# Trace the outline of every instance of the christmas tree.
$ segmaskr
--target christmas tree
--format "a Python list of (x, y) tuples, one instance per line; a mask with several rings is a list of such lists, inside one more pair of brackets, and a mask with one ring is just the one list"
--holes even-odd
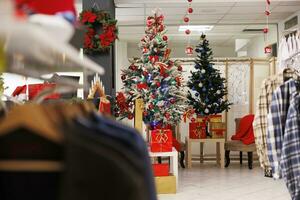
[(217, 114), (229, 109), (231, 104), (227, 100), (223, 99), (227, 92), (225, 85), (226, 80), (223, 78), (221, 78), (219, 70), (215, 69), (212, 62), (213, 58), (213, 54), (212, 50), (209, 46), (209, 42), (204, 34), (202, 34), (200, 43), (195, 50), (198, 54), (195, 62), (195, 71), (191, 72), (190, 81), (189, 79), (188, 86), (190, 89), (188, 96), (189, 105), (193, 107), (197, 115), (206, 116), (213, 114)]
[(170, 53), (170, 49), (168, 49), (168, 38), (165, 34), (166, 32), (164, 24), (164, 16), (156, 12), (154, 15), (147, 18), (147, 27), (145, 31), (145, 35), (140, 42), (140, 48), (142, 52), (142, 58), (132, 63), (129, 68), (123, 71), (121, 78), (124, 85), (124, 93), (117, 93), (117, 102), (118, 108), (115, 108), (115, 115), (121, 118), (133, 118), (133, 103), (135, 99), (140, 98), (144, 101), (143, 116), (143, 121), (153, 128), (165, 127), (167, 125), (173, 125), (179, 123), (186, 108), (186, 97), (183, 86), (182, 67), (179, 62), (175, 61), (174, 62), (169, 59)]

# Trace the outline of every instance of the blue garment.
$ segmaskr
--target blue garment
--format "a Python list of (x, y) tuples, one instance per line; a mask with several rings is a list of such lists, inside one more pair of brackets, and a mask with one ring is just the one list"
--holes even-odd
[(300, 107), (299, 109), (300, 103), (300, 95), (294, 94), (291, 99), (290, 106), (288, 111), (288, 115), (285, 127), (285, 131), (282, 144), (281, 167), (282, 175), (293, 200), (300, 200)]
[(142, 164), (144, 169), (143, 173), (145, 178), (146, 186), (144, 186), (148, 188), (148, 195), (150, 200), (157, 200), (156, 191), (153, 176), (152, 167), (149, 156), (147, 146), (144, 140), (140, 134), (134, 129), (130, 128), (115, 121), (110, 120), (99, 115), (93, 115), (94, 121), (89, 120), (82, 118), (78, 118), (77, 120), (80, 124), (85, 126), (93, 130), (98, 134), (112, 138), (117, 141), (126, 148), (130, 152), (137, 157), (137, 163)]
[(289, 80), (274, 91), (270, 107), (270, 111), (268, 115), (267, 139), (267, 149), (268, 149), (267, 153), (272, 169), (274, 179), (281, 178), (280, 162), (282, 146), (283, 138), (284, 137), (285, 125), (290, 104), (290, 100), (293, 95), (297, 94), (297, 90), (295, 80)]

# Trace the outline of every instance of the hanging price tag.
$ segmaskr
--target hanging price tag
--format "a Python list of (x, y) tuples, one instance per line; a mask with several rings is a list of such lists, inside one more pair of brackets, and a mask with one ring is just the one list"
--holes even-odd
[(6, 58), (4, 50), (4, 41), (0, 40), (0, 72), (4, 72), (5, 71), (6, 63)]

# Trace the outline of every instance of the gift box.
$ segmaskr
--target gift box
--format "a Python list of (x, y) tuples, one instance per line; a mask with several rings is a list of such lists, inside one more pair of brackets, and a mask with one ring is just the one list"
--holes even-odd
[(157, 194), (175, 194), (176, 192), (176, 177), (174, 176), (167, 176), (163, 177), (155, 177), (155, 182)]
[(100, 98), (99, 108), (99, 112), (103, 114), (103, 115), (107, 115), (110, 116), (111, 114), (111, 105), (109, 100), (103, 97)]
[(222, 115), (210, 115), (209, 118), (209, 122), (222, 122)]
[(189, 126), (189, 135), (190, 139), (205, 139), (206, 137), (206, 123), (201, 123), (197, 122), (195, 123), (190, 123)]
[(155, 177), (157, 177), (168, 176), (169, 174), (169, 165), (167, 164), (154, 164), (152, 165), (153, 171), (153, 173)]
[(209, 121), (209, 116), (202, 116), (198, 115), (196, 119), (196, 122), (203, 123), (205, 123)]
[(210, 122), (210, 132), (212, 136), (212, 138), (224, 138), (225, 136), (226, 128), (226, 124), (221, 122)]
[(153, 152), (171, 152), (172, 150), (173, 143), (172, 142), (172, 131), (169, 129), (157, 129), (151, 131), (150, 146), (150, 151)]

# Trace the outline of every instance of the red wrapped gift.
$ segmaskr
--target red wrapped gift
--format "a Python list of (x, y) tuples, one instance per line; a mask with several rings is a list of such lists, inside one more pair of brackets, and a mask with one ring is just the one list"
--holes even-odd
[(222, 122), (222, 115), (210, 115), (209, 117), (209, 121), (212, 122)]
[(173, 144), (172, 143), (172, 131), (168, 129), (158, 129), (151, 131), (151, 133), (150, 148), (151, 152), (171, 152)]
[(189, 137), (192, 139), (205, 139), (206, 137), (206, 123), (202, 122), (203, 123), (197, 122), (195, 123), (190, 123), (189, 126)]
[(167, 164), (154, 164), (152, 166), (153, 168), (153, 172), (155, 177), (169, 176), (169, 165)]
[(103, 97), (100, 98), (99, 108), (99, 112), (105, 115), (106, 115), (110, 116), (111, 114), (111, 104), (109, 100)]

